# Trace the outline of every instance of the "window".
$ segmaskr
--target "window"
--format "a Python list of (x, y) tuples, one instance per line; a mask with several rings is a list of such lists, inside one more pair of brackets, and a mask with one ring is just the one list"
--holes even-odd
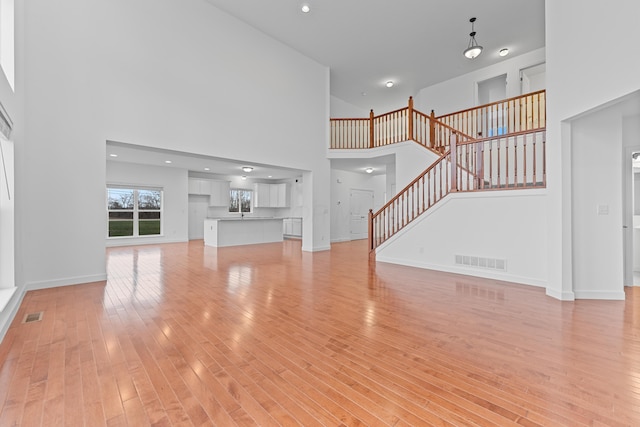
[(108, 187), (107, 192), (108, 226), (108, 237), (133, 237), (157, 235), (162, 235), (162, 189), (129, 188), (119, 187)]
[(249, 190), (239, 189), (230, 189), (230, 197), (229, 212), (248, 213), (252, 212), (252, 199), (253, 191)]

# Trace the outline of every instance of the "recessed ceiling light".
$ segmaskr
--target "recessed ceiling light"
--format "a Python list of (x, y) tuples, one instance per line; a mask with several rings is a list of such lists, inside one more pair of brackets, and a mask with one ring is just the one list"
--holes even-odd
[(272, 175), (269, 175), (268, 178), (272, 178)]
[(369, 174), (373, 172), (374, 169), (371, 167), (369, 167), (365, 169), (365, 172)]
[(205, 171), (209, 171), (212, 170), (208, 167), (205, 167), (204, 169)]
[(113, 157), (118, 157), (118, 155), (113, 153), (112, 153), (108, 156)]
[(499, 51), (499, 56), (503, 57), (508, 55), (509, 54), (509, 50), (508, 48), (504, 48)]
[(301, 11), (304, 13), (309, 13), (310, 11), (310, 6), (307, 4), (303, 4), (301, 7)]
[(165, 160), (166, 165), (167, 164), (171, 164), (173, 162), (170, 160)]
[(385, 84), (387, 88), (389, 88), (393, 87), (394, 83), (394, 82), (390, 80), (385, 83)]
[(242, 170), (247, 173), (251, 172), (253, 169), (253, 168), (248, 166), (244, 166), (243, 168), (242, 166)]

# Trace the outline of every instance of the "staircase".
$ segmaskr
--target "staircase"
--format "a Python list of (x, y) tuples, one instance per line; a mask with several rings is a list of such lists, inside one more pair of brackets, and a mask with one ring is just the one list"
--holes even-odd
[(375, 255), (375, 249), (449, 194), (455, 192), (496, 191), (546, 187), (546, 158), (545, 154), (546, 128), (545, 91), (540, 91), (438, 117), (432, 111), (430, 116), (415, 110), (411, 97), (407, 107), (378, 116), (371, 111), (369, 118), (355, 118), (331, 119), (331, 149), (371, 149), (407, 141), (413, 141), (430, 150), (439, 154), (439, 158), (376, 212), (369, 212), (369, 250)]

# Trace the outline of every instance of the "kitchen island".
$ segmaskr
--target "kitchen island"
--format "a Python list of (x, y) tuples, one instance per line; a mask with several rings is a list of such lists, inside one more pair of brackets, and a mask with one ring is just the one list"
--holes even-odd
[(220, 247), (275, 242), (283, 242), (283, 218), (264, 218), (246, 217), (244, 218), (207, 218), (204, 222), (204, 244), (209, 246)]

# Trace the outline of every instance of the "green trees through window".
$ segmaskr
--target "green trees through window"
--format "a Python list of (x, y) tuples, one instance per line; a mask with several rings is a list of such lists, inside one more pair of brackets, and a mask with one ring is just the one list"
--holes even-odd
[(107, 192), (108, 230), (108, 237), (133, 237), (153, 235), (162, 235), (162, 189), (145, 189), (108, 187)]
[(249, 190), (237, 189), (230, 189), (230, 197), (229, 212), (248, 213), (252, 212), (252, 197), (253, 191)]

